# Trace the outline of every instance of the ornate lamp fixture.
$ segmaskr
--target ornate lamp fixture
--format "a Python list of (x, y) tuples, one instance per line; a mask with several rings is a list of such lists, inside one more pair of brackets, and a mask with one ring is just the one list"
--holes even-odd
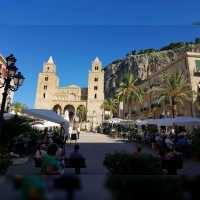
[(12, 53), (10, 56), (6, 57), (6, 72), (2, 78), (3, 78), (3, 83), (2, 81), (1, 86), (0, 88), (4, 88), (4, 91), (2, 95), (2, 100), (0, 114), (0, 123), (2, 123), (3, 115), (5, 110), (5, 106), (9, 90), (10, 91), (17, 91), (20, 86), (22, 86), (24, 79), (25, 79), (23, 75), (19, 72), (17, 73), (18, 68), (17, 68), (15, 64), (16, 64), (16, 58), (15, 58)]

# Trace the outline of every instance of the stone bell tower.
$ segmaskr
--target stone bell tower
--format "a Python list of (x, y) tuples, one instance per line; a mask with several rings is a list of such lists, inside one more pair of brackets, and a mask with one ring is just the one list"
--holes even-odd
[(52, 109), (52, 101), (55, 91), (58, 87), (59, 83), (59, 80), (56, 74), (56, 66), (53, 60), (52, 56), (50, 56), (48, 60), (43, 66), (43, 72), (39, 73), (37, 85), (36, 97), (35, 104), (35, 108), (40, 109), (38, 108), (47, 109)]
[(94, 61), (92, 63), (92, 69), (93, 70), (89, 71), (88, 84), (88, 92), (87, 115), (87, 120), (90, 122), (91, 128), (95, 128), (96, 127), (102, 123), (103, 115), (103, 110), (101, 107), (104, 101), (104, 72), (102, 68), (102, 64), (98, 57), (96, 57)]

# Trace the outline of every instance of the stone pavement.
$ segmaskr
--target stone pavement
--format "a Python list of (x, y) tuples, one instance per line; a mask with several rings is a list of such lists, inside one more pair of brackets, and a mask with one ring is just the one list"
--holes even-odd
[[(81, 152), (87, 160), (87, 168), (82, 170), (80, 177), (82, 183), (83, 189), (79, 192), (77, 192), (77, 198), (82, 200), (87, 199), (105, 200), (109, 199), (109, 194), (104, 187), (104, 185), (106, 174), (106, 170), (102, 164), (104, 159), (105, 154), (109, 152), (119, 151), (124, 150), (122, 151), (133, 152), (137, 144), (132, 144), (128, 143), (115, 139), (110, 138), (105, 135), (94, 133), (82, 133), (79, 140)], [(8, 171), (8, 174), (14, 174), (29, 175), (38, 174), (39, 170), (35, 168), (32, 160), (29, 160), (28, 162), (22, 165), (11, 166)], [(193, 161), (185, 161), (184, 164), (184, 169), (179, 172), (179, 174), (195, 175), (200, 174), (200, 163)], [(7, 184), (7, 180), (3, 181), (0, 181), (0, 190), (2, 199), (13, 199), (13, 194), (16, 192), (15, 196), (19, 195), (16, 191), (8, 192), (13, 190), (11, 184)], [(49, 199), (56, 199), (53, 197), (60, 197), (58, 199), (64, 199), (65, 195), (63, 192), (57, 191), (49, 190)], [(66, 144), (66, 156), (68, 156), (73, 149), (74, 145), (72, 144)], [(149, 147), (145, 146), (143, 148), (143, 152), (148, 153), (155, 153)], [(74, 169), (66, 169), (65, 172), (68, 173), (74, 173)]]

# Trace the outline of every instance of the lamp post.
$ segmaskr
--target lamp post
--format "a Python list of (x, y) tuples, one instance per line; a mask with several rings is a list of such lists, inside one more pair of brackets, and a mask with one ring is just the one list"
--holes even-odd
[(0, 132), (1, 130), (1, 129), (3, 121), (3, 116), (5, 109), (6, 102), (9, 90), (10, 91), (17, 91), (20, 86), (22, 85), (25, 78), (24, 77), (20, 72), (17, 73), (18, 68), (15, 66), (16, 60), (16, 58), (11, 54), (10, 56), (6, 57), (6, 68), (7, 72), (5, 76), (4, 78), (3, 76), (3, 83), (2, 83), (0, 88), (4, 88), (4, 92), (2, 94), (2, 100), (0, 114)]

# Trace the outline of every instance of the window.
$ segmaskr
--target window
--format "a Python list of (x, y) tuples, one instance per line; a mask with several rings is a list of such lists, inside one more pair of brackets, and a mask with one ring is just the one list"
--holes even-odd
[(200, 60), (196, 60), (196, 72), (200, 72)]
[(47, 85), (44, 85), (44, 90), (47, 90)]
[(95, 66), (95, 70), (98, 70), (98, 66)]
[(95, 94), (94, 96), (95, 100), (97, 98), (97, 94)]
[(94, 86), (94, 90), (97, 90), (99, 88), (96, 86)]
[(47, 97), (46, 96), (45, 92), (44, 94), (43, 92), (43, 98)]
[(47, 67), (47, 71), (49, 71), (49, 67)]
[(45, 79), (45, 81), (48, 81), (48, 76), (46, 76)]
[(96, 78), (95, 76), (94, 81), (97, 82), (98, 80), (97, 76)]

